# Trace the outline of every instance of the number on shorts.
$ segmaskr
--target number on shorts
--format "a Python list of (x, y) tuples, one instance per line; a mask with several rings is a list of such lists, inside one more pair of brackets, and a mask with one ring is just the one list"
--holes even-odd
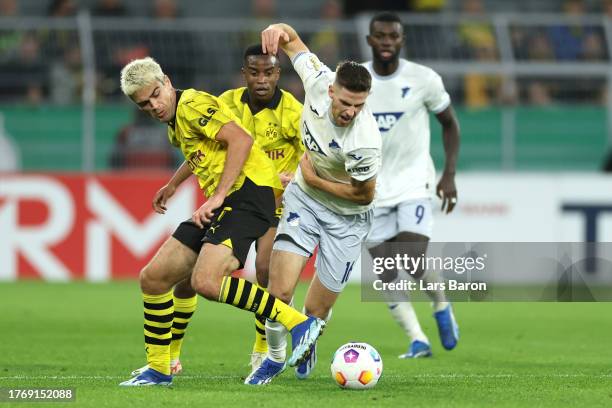
[(416, 208), (415, 215), (417, 218), (417, 225), (418, 223), (419, 225), (423, 218), (425, 210), (423, 205), (418, 205)]
[(347, 262), (345, 271), (341, 281), (341, 284), (343, 284), (347, 282), (349, 278), (354, 265), (355, 261), (353, 262)]

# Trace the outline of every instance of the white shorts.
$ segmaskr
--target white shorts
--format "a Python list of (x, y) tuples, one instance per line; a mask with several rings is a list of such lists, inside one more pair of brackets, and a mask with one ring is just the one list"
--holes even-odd
[(372, 227), (367, 239), (369, 242), (378, 243), (386, 241), (396, 236), (401, 232), (409, 232), (419, 234), (431, 238), (433, 226), (432, 205), (432, 200), (428, 198), (422, 198), (403, 202), (396, 206), (392, 207), (376, 207), (374, 210), (374, 219)]
[[(332, 292), (339, 293), (346, 285), (355, 264), (361, 253), (361, 245), (370, 230), (372, 219), (372, 210), (361, 214), (351, 215), (343, 215), (335, 213), (306, 194), (296, 183), (291, 182), (283, 194), (284, 211), (278, 227), (273, 249), (291, 252), (306, 257), (310, 257), (318, 245), (319, 249), (315, 265), (317, 276), (322, 284)], [(360, 269), (358, 264), (355, 270)]]

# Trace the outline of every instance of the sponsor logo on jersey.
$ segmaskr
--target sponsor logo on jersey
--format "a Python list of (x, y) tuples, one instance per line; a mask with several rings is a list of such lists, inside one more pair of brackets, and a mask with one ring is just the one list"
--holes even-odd
[(360, 156), (355, 153), (348, 153), (347, 155), (353, 159), (359, 161), (357, 160), (361, 160), (363, 157), (364, 156)]
[(291, 226), (295, 226), (294, 227), (299, 225), (299, 214), (298, 214), (294, 212), (289, 212), (289, 215), (287, 219), (287, 223)]
[(194, 170), (203, 160), (205, 156), (205, 155), (202, 151), (198, 150), (197, 150), (190, 155), (188, 161), (188, 165), (191, 170)]
[(356, 174), (365, 173), (369, 171), (370, 170), (370, 166), (363, 166), (365, 167), (362, 167), (352, 168), (347, 171), (351, 174)]
[(303, 137), (304, 144), (308, 150), (319, 153), (325, 156), (327, 155), (323, 152), (323, 151), (320, 146), (312, 135), (305, 121), (303, 123), (304, 128)]
[(203, 115), (203, 117), (199, 119), (199, 121), (198, 122), (201, 127), (205, 127), (208, 123), (212, 117), (217, 111), (217, 109), (211, 107), (207, 109), (207, 115)]
[(379, 131), (384, 132), (391, 130), (396, 123), (397, 123), (404, 113), (405, 112), (382, 112), (380, 113), (374, 113), (374, 115), (378, 125)]
[(315, 115), (320, 116), (317, 110), (311, 105), (309, 105), (310, 109)]
[(285, 158), (285, 154), (284, 149), (275, 149), (267, 151), (266, 152), (267, 156), (271, 159), (273, 160), (277, 160), (283, 158)]
[(408, 93), (411, 88), (409, 87), (404, 87), (401, 89), (402, 93), (402, 98), (405, 98), (406, 97)]

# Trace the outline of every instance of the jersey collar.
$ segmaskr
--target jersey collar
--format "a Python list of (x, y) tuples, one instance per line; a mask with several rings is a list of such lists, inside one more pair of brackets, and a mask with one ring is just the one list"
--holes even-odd
[(175, 127), (176, 112), (181, 95), (182, 97), (183, 90), (177, 89), (175, 91), (176, 95), (175, 110), (175, 114), (173, 118), (168, 122), (168, 126), (174, 129)]
[[(282, 94), (281, 90), (277, 87), (276, 88), (274, 94), (272, 98), (264, 108), (268, 108), (273, 110), (277, 108), (281, 100)], [(243, 92), (240, 100), (244, 103), (249, 104), (250, 100), (250, 96), (248, 92), (248, 88), (245, 88)]]

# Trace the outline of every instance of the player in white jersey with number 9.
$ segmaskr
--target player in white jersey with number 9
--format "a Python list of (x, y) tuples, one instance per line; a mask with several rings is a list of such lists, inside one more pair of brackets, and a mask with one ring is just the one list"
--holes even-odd
[[(301, 130), (306, 151), (294, 180), (286, 189), (283, 197), (284, 209), (277, 232), (271, 258), (268, 290), (280, 299), (291, 300), (300, 273), (317, 246), (319, 250), (315, 267), (316, 271), (305, 299), (305, 311), (326, 320), (339, 294), (344, 288), (360, 254), (361, 245), (371, 226), (372, 210), (377, 174), (381, 164), (381, 138), (375, 119), (366, 104), (371, 85), (371, 77), (366, 68), (356, 62), (348, 61), (339, 64), (335, 73), (308, 50), (293, 28), (285, 24), (273, 24), (262, 32), (263, 50), (275, 55), (279, 46), (290, 58), (304, 85), (305, 93)], [(266, 334), (268, 345), (268, 355), (259, 368), (251, 373), (245, 382), (254, 385), (266, 384), (283, 371), (285, 364), (285, 344), (286, 330), (274, 321), (266, 320)], [(316, 360), (316, 348), (312, 346), (308, 359), (299, 362), (296, 368), (296, 376), (301, 379), (308, 377)]]
[[(404, 39), (403, 27), (400, 19), (396, 14), (386, 12), (375, 15), (370, 22), (368, 40), (374, 59), (363, 64), (373, 76), (372, 90), (368, 103), (376, 118), (383, 141), (383, 163), (378, 180), (375, 217), (368, 241), (382, 244), (369, 249), (373, 256), (386, 256), (384, 242), (404, 243), (402, 251), (415, 258), (425, 254), (432, 232), (432, 194), (435, 181), (435, 171), (430, 152), (429, 112), (433, 113), (441, 125), (445, 152), (445, 168), (435, 191), (442, 200), (442, 211), (451, 212), (457, 203), (457, 194), (454, 178), (459, 146), (459, 127), (451, 103), (440, 76), (430, 68), (402, 59), (399, 55)], [(409, 336), (411, 341), (407, 352), (399, 358), (431, 357), (431, 349), (429, 341), (423, 332), (407, 294), (402, 294), (402, 298), (389, 300), (390, 311)], [(442, 289), (427, 291), (434, 304), (434, 315), (443, 347), (449, 351), (456, 346), (459, 335), (452, 309)], [(425, 271), (421, 268), (413, 273), (413, 277), (424, 280), (427, 288), (429, 282), (442, 282), (438, 272), (433, 270)], [(390, 281), (397, 279), (397, 271), (391, 271), (384, 279)]]

